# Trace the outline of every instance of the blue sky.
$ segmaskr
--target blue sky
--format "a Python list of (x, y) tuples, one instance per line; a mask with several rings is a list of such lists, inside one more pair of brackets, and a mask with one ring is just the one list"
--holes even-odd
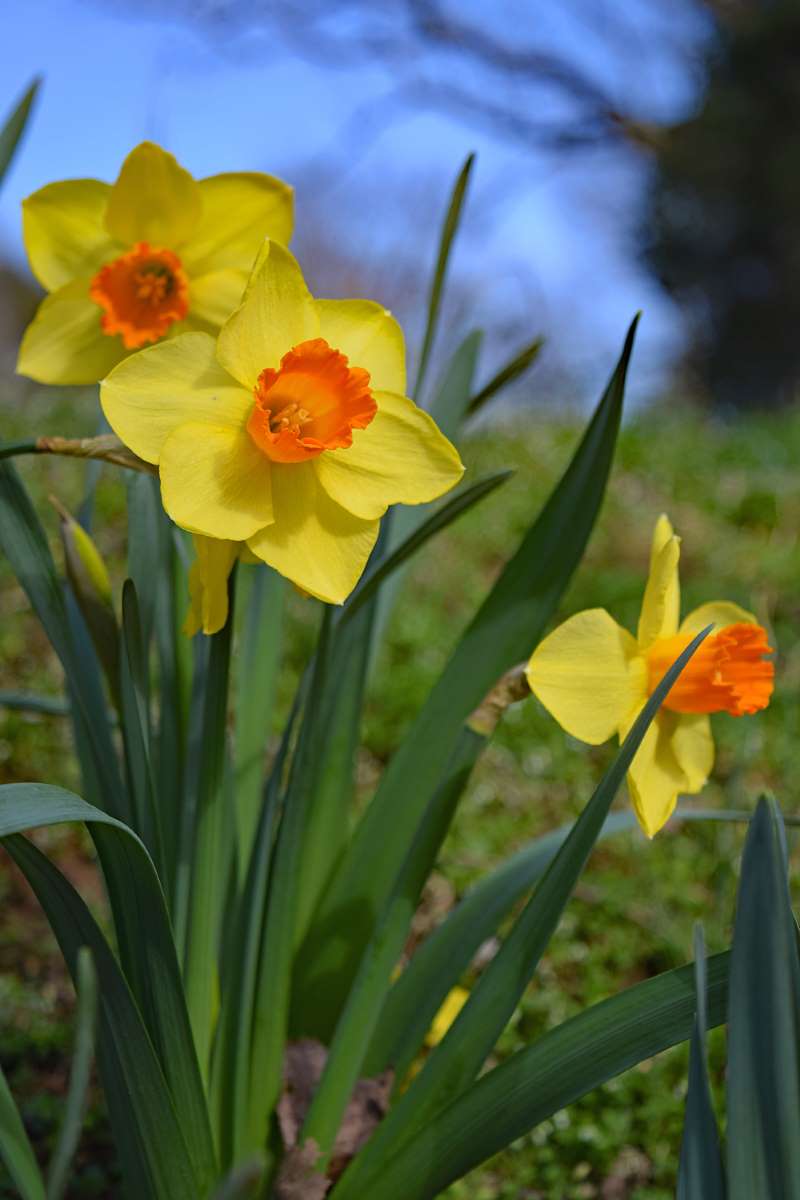
[[(331, 72), (294, 56), (263, 38), (253, 42), (239, 36), (222, 45), (185, 21), (159, 19), (166, 6), (151, 5), (149, 16), (133, 15), (135, 9), (70, 0), (30, 0), (4, 7), (0, 45), (1, 107), (8, 107), (36, 72), (46, 79), (29, 133), (0, 198), (0, 247), (5, 256), (22, 261), (18, 204), (25, 195), (53, 179), (87, 175), (113, 180), (128, 149), (148, 137), (170, 149), (197, 176), (234, 169), (266, 169), (290, 179), (311, 160), (323, 184), (322, 206), (330, 210), (332, 235), (371, 246), (394, 236), (406, 193), (411, 207), (420, 196), (444, 199), (450, 179), (469, 150), (477, 150), (478, 160), (469, 213), (456, 262), (472, 298), (469, 317), (493, 329), (498, 315), (548, 332), (556, 358), (566, 362), (589, 400), (607, 372), (633, 311), (645, 309), (635, 388), (641, 397), (656, 391), (681, 340), (680, 320), (669, 302), (631, 257), (628, 229), (639, 202), (646, 167), (629, 156), (597, 152), (564, 162), (527, 154), (488, 133), (439, 114), (405, 109), (373, 137), (360, 137), (347, 121), (381, 99), (392, 84), (385, 67), (366, 63), (348, 72)], [(638, 101), (658, 117), (678, 115), (692, 106), (693, 81), (672, 63), (655, 58), (641, 77)], [(536, 1), (548, 37), (597, 68), (598, 38), (580, 38), (564, 24), (561, 0)], [(433, 253), (439, 213), (409, 227), (420, 264), (420, 283)], [(497, 6), (497, 21), (519, 19), (520, 4), (505, 0)], [(304, 197), (298, 193), (298, 223), (304, 219)]]

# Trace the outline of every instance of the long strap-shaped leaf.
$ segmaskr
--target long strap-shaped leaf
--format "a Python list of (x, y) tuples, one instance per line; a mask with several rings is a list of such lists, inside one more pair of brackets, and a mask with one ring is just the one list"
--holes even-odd
[(503, 673), (527, 656), (537, 642), (582, 555), (599, 509), (611, 464), (621, 414), (625, 379), (635, 332), (635, 322), (630, 328), (620, 359), (594, 417), (564, 476), (466, 631), (434, 689), (386, 771), (348, 851), (319, 908), (298, 966), (302, 990), (307, 997), (324, 988), (324, 1001), (316, 1015), (316, 1026), (306, 1032), (330, 1033), (329, 1016), (342, 1004), (359, 960), (396, 880), (427, 806), (442, 777), (465, 720)]
[[(675, 969), (624, 991), (565, 1022), (482, 1077), (474, 1086), (431, 1120), (397, 1155), (385, 1160), (365, 1191), (361, 1181), (355, 1189), (349, 1182), (357, 1157), (335, 1190), (337, 1200), (430, 1200), (451, 1183), (575, 1100), (625, 1070), (690, 1036), (695, 1008), (692, 967)], [(713, 956), (708, 963), (708, 1027), (719, 1025), (725, 1018), (729, 954)]]
[(33, 103), (41, 82), (40, 78), (35, 78), (9, 116), (0, 130), (0, 185), (11, 163), (28, 121)]
[[(126, 977), (172, 1094), (179, 1124), (199, 1179), (211, 1180), (215, 1171), (215, 1159), (206, 1105), (188, 1020), (178, 964), (161, 887), (151, 861), (142, 843), (128, 827), (61, 788), (35, 784), (15, 784), (0, 786), (0, 837), (64, 822), (85, 822), (92, 830), (96, 843), (102, 848), (105, 870), (113, 870), (118, 892), (126, 898), (121, 928), (127, 944), (127, 960), (131, 965)], [(51, 925), (60, 914), (50, 901), (45, 906)], [(94, 957), (102, 981), (100, 962)]]
[[(496, 930), (515, 905), (540, 879), (573, 828), (571, 823), (535, 839), (479, 881), (415, 951), (410, 962), (390, 991), (373, 1038), (364, 1068), (364, 1075), (375, 1076), (392, 1064), (399, 1082), (403, 1080), (407, 1070), (420, 1048), (433, 1019), (448, 994), (468, 968), (479, 948)], [(673, 813), (672, 822), (731, 820), (747, 823), (751, 815), (745, 811), (709, 810), (682, 808)], [(628, 810), (608, 815), (600, 834), (602, 838), (636, 828), (638, 823), (634, 812)]]
[(27, 493), (12, 463), (3, 461), (0, 465), (0, 548), (6, 554), (14, 571), (64, 668), (71, 699), (87, 746), (90, 752), (103, 807), (119, 818), (125, 819), (129, 814), (111, 736), (106, 707), (101, 694), (93, 685), (91, 668), (97, 664), (77, 652), (63, 595), (44, 532)]
[(744, 850), (731, 957), (727, 1092), (727, 1163), (730, 1200), (772, 1200), (800, 1196), (800, 972), (796, 930), (789, 897), (781, 820), (775, 803), (761, 799), (753, 819)]
[(77, 999), (76, 1028), (68, 1088), (58, 1137), (48, 1169), (47, 1200), (60, 1200), (67, 1188), (69, 1171), (81, 1136), (95, 1042), (95, 1030), (97, 1019), (97, 978), (90, 950), (83, 946), (78, 952), (76, 966), (76, 983)]
[(45, 1200), (45, 1186), (35, 1156), (16, 1105), (3, 1072), (0, 1067), (0, 1160), (4, 1165), (22, 1200)]
[[(602, 829), (614, 797), (649, 726), (684, 666), (709, 632), (708, 628), (696, 637), (673, 664), (649, 698), (603, 778), (547, 870), (539, 886), (512, 927), (501, 948), (479, 980), (466, 1003), (417, 1076), (373, 1136), (354, 1167), (352, 1175), (369, 1177), (376, 1166), (418, 1131), (438, 1111), (469, 1087), (501, 1035), (543, 954)], [(328, 1129), (318, 1130), (310, 1121), (324, 1094), (322, 1085), (312, 1108), (306, 1133), (326, 1150)], [(358, 980), (342, 1019), (343, 1026), (357, 994)], [(395, 947), (395, 958), (388, 960), (387, 976), (402, 947)], [(339, 1030), (328, 1061), (333, 1061)], [(362, 1178), (363, 1195), (371, 1194)]]
[(687, 1101), (678, 1177), (677, 1200), (725, 1200), (726, 1187), (717, 1126), (712, 1100), (706, 1055), (707, 1014), (706, 954), (702, 926), (697, 926), (694, 939), (696, 1012), (691, 1041)]
[(198, 1200), (212, 1184), (212, 1177), (201, 1174), (190, 1153), (174, 1101), (130, 990), (104, 937), (83, 901), (61, 873), (28, 840), (16, 834), (3, 837), (3, 844), (27, 878), (47, 916), (71, 974), (76, 980), (78, 953), (82, 946), (90, 947), (98, 974), (100, 998), (99, 1064), (128, 1194), (138, 1200)]

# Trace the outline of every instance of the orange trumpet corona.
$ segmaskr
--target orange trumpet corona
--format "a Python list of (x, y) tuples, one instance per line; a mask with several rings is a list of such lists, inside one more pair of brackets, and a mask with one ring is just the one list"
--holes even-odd
[[(740, 623), (725, 627), (705, 639), (683, 671), (664, 702), (665, 707), (679, 713), (709, 713), (725, 711), (734, 716), (756, 713), (768, 705), (774, 682), (774, 665), (764, 656), (772, 652), (765, 630), (758, 624)], [(692, 635), (679, 634), (656, 641), (648, 655), (649, 692), (653, 691), (673, 661), (692, 640)]]
[(100, 326), (107, 335), (119, 334), (126, 349), (135, 349), (162, 338), (174, 323), (186, 317), (188, 310), (188, 281), (178, 256), (166, 249), (151, 247), (147, 242), (139, 242), (128, 252), (102, 267), (92, 280), (89, 291), (91, 299), (105, 311)]
[(349, 368), (347, 356), (332, 348), (324, 338), (316, 338), (298, 344), (282, 357), (279, 370), (268, 368), (260, 373), (254, 391), (255, 403), (247, 424), (248, 432), (255, 443), (273, 462), (296, 463), (316, 457), (324, 451), (350, 447), (354, 429), (365, 429), (375, 416), (377, 408), (370, 389), (370, 374), (362, 368)]

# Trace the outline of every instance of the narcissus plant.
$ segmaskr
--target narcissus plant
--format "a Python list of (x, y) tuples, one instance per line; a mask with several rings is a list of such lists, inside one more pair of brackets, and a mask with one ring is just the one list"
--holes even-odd
[(359, 579), (377, 537), (380, 518), (393, 503), (416, 504), (433, 500), (451, 488), (464, 472), (458, 453), (427, 414), (405, 396), (405, 350), (402, 332), (390, 313), (378, 304), (360, 300), (317, 300), (312, 297), (292, 256), (276, 242), (265, 242), (242, 303), (215, 338), (203, 332), (185, 333), (140, 352), (115, 368), (101, 386), (102, 409), (116, 434), (139, 457), (158, 466), (165, 510), (181, 528), (228, 544), (199, 549), (191, 624), (212, 632), (225, 622), (224, 584), (236, 555), (246, 551), (275, 568), (311, 595), (331, 603), (342, 603)]
[(667, 517), (662, 515), (655, 526), (649, 574), (635, 639), (603, 609), (586, 610), (570, 618), (541, 642), (528, 663), (527, 677), (532, 691), (568, 733), (590, 744), (600, 744), (616, 734), (623, 739), (648, 698), (675, 659), (697, 634), (711, 624), (713, 629), (669, 692), (661, 712), (647, 731), (628, 773), (629, 791), (640, 825), (652, 837), (669, 819), (680, 793), (695, 794), (703, 788), (713, 767), (714, 747), (709, 714), (723, 711), (735, 716), (755, 713), (768, 705), (773, 688), (774, 668), (766, 632), (753, 615), (735, 604), (719, 600), (698, 607), (680, 623), (679, 542)]
[(105, 376), (119, 361), (138, 348), (191, 329), (217, 330), (239, 302), (255, 257), (266, 235), (286, 243), (292, 234), (293, 189), (276, 178), (260, 173), (227, 173), (196, 181), (169, 153), (147, 141), (129, 153), (113, 186), (95, 179), (64, 180), (46, 186), (23, 201), (23, 236), (33, 273), (48, 292), (21, 343), (17, 370), (39, 382), (55, 384), (92, 384)]

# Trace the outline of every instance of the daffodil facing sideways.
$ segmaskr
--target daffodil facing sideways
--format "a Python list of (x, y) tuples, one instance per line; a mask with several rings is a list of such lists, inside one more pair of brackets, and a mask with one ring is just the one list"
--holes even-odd
[(137, 349), (188, 330), (216, 331), (240, 302), (253, 262), (266, 236), (288, 243), (293, 223), (293, 190), (278, 179), (259, 173), (228, 173), (195, 180), (168, 152), (147, 141), (129, 153), (113, 186), (94, 179), (65, 180), (42, 187), (23, 202), (23, 235), (32, 271), (48, 293), (22, 339), (17, 371), (45, 384), (92, 384), (103, 378), (119, 361)]
[(427, 503), (451, 488), (464, 472), (458, 454), (430, 417), (405, 396), (405, 350), (402, 332), (390, 313), (378, 304), (361, 300), (315, 300), (308, 290), (295, 260), (279, 243), (265, 241), (241, 304), (215, 338), (204, 332), (188, 332), (143, 350), (119, 364), (101, 385), (101, 405), (114, 432), (140, 458), (159, 467), (163, 507), (176, 524), (196, 535), (198, 557), (192, 580), (193, 604), (188, 627), (213, 632), (223, 625), (227, 609), (225, 582), (236, 557), (246, 555), (268, 563), (310, 595), (331, 603), (343, 603), (360, 577), (376, 539), (380, 520), (389, 505)]
[(679, 624), (679, 540), (666, 516), (660, 516), (655, 527), (649, 573), (635, 639), (603, 609), (593, 609), (576, 614), (543, 640), (532, 656), (526, 671), (531, 690), (568, 733), (590, 744), (599, 744), (616, 734), (622, 741), (647, 699), (679, 654), (699, 632), (711, 625), (712, 630), (683, 671), (648, 730), (628, 773), (629, 790), (639, 823), (651, 838), (669, 819), (679, 794), (697, 794), (707, 781), (715, 757), (709, 714), (723, 711), (737, 717), (766, 708), (773, 689), (774, 668), (766, 632), (753, 615), (734, 604), (718, 600), (698, 607)]

